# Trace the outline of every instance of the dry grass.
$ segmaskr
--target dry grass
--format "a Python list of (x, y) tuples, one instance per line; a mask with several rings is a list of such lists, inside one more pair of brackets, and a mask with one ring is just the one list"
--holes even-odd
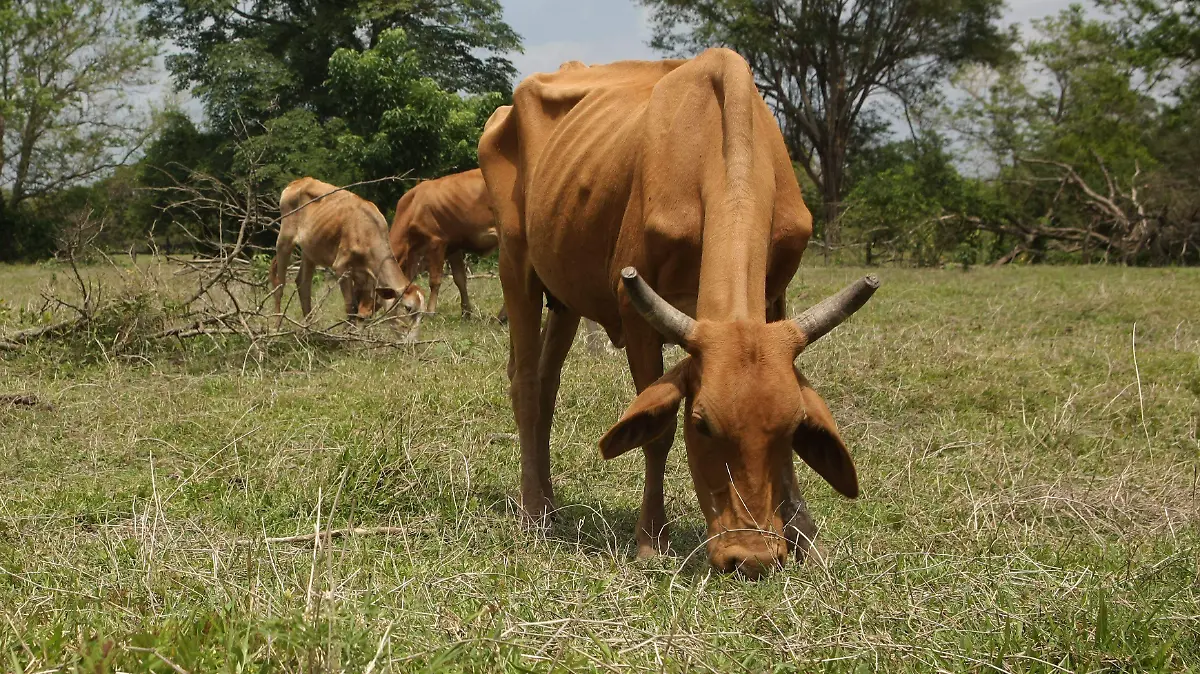
[[(800, 361), (830, 404), (857, 459), (865, 496), (849, 503), (804, 469), (801, 477), (830, 556), (825, 566), (795, 566), (758, 583), (709, 574), (700, 545), (702, 523), (678, 444), (667, 477), (677, 554), (644, 563), (633, 560), (633, 529), (640, 500), (641, 461), (635, 454), (605, 464), (594, 444), (633, 396), (621, 357), (590, 354), (578, 345), (565, 370), (553, 446), (554, 469), (564, 510), (551, 532), (527, 533), (513, 514), (518, 462), (504, 370), (508, 336), (493, 322), (460, 322), (452, 289), (422, 336), (441, 341), (403, 351), (278, 343), (251, 357), (238, 341), (199, 338), (116, 359), (87, 344), (47, 345), (0, 356), (0, 393), (34, 393), (54, 408), (0, 406), (0, 665), (14, 670), (159, 671), (575, 671), (1184, 671), (1200, 662), (1197, 472), (1200, 467), (1200, 274), (1196, 270), (1016, 269), (957, 271), (883, 270), (884, 287), (868, 308)], [(0, 267), (1, 333), (13, 328), (51, 268)], [(811, 266), (794, 285), (794, 310), (844, 284), (862, 270)], [(268, 544), (263, 539), (351, 526), (394, 526), (393, 535), (336, 537), (329, 545)], [(500, 293), (495, 281), (480, 279), (478, 306), (495, 311)]]

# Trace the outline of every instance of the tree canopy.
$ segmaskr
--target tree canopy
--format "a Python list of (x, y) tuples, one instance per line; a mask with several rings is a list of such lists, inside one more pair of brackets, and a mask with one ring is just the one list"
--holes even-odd
[(155, 54), (154, 46), (137, 39), (133, 30), (135, 15), (131, 2), (124, 0), (26, 0), (18, 2), (0, 2), (0, 187), (0, 259), (10, 259), (47, 245), (48, 234), (32, 212), (22, 207), (28, 202), (96, 179), (129, 160), (149, 135), (148, 110), (137, 108), (130, 89), (145, 82), (143, 72)]
[(520, 38), (503, 20), (498, 0), (197, 0), (139, 0), (147, 12), (142, 25), (149, 36), (172, 41), (180, 50), (166, 60), (178, 88), (189, 89), (203, 102), (208, 122), (216, 131), (231, 132), (237, 124), (264, 123), (274, 115), (305, 107), (322, 119), (341, 115), (341, 100), (326, 87), (331, 59), (338, 50), (364, 51), (377, 48), (387, 31), (402, 29), (409, 48), (422, 55), (418, 75), (431, 79), (444, 91), (477, 94), (509, 90), (516, 70), (504, 55), (520, 49)]

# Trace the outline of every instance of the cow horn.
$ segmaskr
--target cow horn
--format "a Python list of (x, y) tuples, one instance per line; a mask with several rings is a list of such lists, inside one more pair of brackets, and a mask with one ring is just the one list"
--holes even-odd
[(695, 320), (674, 307), (657, 294), (639, 275), (634, 267), (625, 267), (621, 273), (623, 283), (634, 307), (645, 320), (669, 342), (686, 346), (690, 340), (695, 326)]
[(880, 280), (875, 275), (868, 275), (851, 284), (836, 294), (827, 298), (794, 319), (794, 323), (804, 337), (804, 346), (811, 344), (837, 327), (865, 304), (880, 286)]

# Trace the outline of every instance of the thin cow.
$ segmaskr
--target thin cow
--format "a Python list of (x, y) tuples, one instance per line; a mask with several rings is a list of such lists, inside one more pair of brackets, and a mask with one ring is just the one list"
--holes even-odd
[(487, 255), (498, 247), (498, 236), (482, 171), (476, 169), (420, 183), (407, 192), (399, 201), (389, 236), (392, 251), (408, 278), (415, 278), (422, 258), (427, 262), (430, 286), (427, 312), (435, 312), (445, 263), (449, 262), (453, 279), (460, 293), (463, 318), (473, 314), (468, 292), (464, 253)]
[[(757, 91), (746, 62), (732, 50), (712, 49), (691, 60), (631, 61), (593, 67), (568, 62), (555, 73), (531, 75), (514, 92), (513, 103), (494, 112), (480, 141), (479, 158), (501, 229), (500, 276), (510, 320), (509, 378), (521, 450), (521, 503), (527, 516), (540, 521), (555, 509), (549, 451), (550, 431), (561, 368), (582, 316), (601, 324), (615, 344), (624, 346), (638, 396), (598, 444), (602, 457), (611, 459), (642, 446), (647, 477), (637, 530), (638, 556), (658, 554), (669, 546), (662, 484), (681, 402), (684, 406), (684, 439), (694, 487), (708, 525), (707, 553), (714, 568), (755, 577), (785, 562), (790, 546), (801, 557), (817, 532), (798, 489), (791, 455), (793, 451), (839, 492), (854, 499), (859, 492), (856, 468), (826, 404), (793, 363), (802, 351), (861, 307), (879, 284), (872, 276), (863, 279), (792, 320), (784, 320), (784, 296), (811, 235), (812, 224), (776, 121)], [(662, 348), (668, 342), (680, 344), (689, 354), (665, 375)], [(552, 311), (539, 333), (544, 298)]]
[(310, 177), (291, 182), (283, 191), (280, 198), (281, 224), (277, 240), (276, 256), (270, 268), (270, 282), (273, 288), (275, 309), (282, 324), (282, 296), (290, 257), (295, 244), (301, 247), (301, 264), (296, 282), (303, 315), (307, 321), (312, 313), (311, 290), (313, 274), (317, 266), (330, 267), (338, 277), (348, 319), (352, 322), (372, 316), (377, 310), (389, 311), (398, 299), (408, 313), (420, 312), (424, 299), (396, 262), (388, 245), (386, 220), (374, 204), (354, 194)]

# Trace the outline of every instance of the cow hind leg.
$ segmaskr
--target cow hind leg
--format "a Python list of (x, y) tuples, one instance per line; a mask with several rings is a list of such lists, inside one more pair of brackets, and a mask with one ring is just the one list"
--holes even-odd
[(470, 302), (467, 285), (467, 276), (464, 255), (463, 251), (459, 251), (449, 255), (448, 260), (454, 282), (459, 291), (462, 309), (462, 316), (464, 319), (473, 316), (474, 312)]

